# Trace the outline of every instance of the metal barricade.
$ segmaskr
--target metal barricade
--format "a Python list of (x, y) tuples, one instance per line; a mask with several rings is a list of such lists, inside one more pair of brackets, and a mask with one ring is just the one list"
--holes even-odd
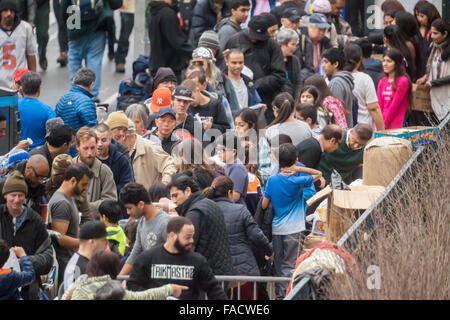
[[(257, 299), (256, 292), (257, 294), (257, 283), (266, 283), (268, 288), (267, 289), (270, 300), (275, 300), (275, 283), (288, 283), (292, 279), (288, 277), (276, 277), (254, 276), (239, 276), (219, 275), (214, 276), (221, 284), (224, 289), (227, 281), (230, 289), (231, 288), (237, 287), (237, 300), (240, 300), (241, 296), (241, 292), (240, 288), (241, 284), (252, 282), (253, 284), (253, 300)], [(118, 276), (116, 280), (128, 280), (130, 276)], [(235, 287), (234, 284), (238, 284)], [(232, 284), (232, 286), (229, 285)]]

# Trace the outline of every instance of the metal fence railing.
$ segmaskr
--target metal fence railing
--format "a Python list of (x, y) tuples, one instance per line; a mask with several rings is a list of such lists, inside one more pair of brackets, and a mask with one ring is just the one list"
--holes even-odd
[[(257, 300), (257, 283), (262, 283), (266, 284), (266, 289), (270, 300), (275, 300), (275, 283), (288, 283), (291, 279), (288, 277), (277, 277), (255, 276), (241, 276), (219, 275), (214, 276), (221, 284), (222, 288), (225, 288), (225, 283), (227, 288), (237, 288), (237, 300), (241, 300), (241, 285), (248, 283), (253, 283), (253, 300)], [(116, 280), (128, 280), (130, 276), (118, 276)]]
[[(369, 234), (373, 231), (373, 224), (372, 215), (375, 214), (382, 205), (388, 195), (395, 190), (400, 191), (405, 178), (412, 174), (413, 167), (417, 162), (421, 161), (423, 154), (433, 147), (427, 146), (419, 146), (416, 150), (380, 196), (357, 220), (345, 233), (337, 242), (338, 245), (347, 249), (352, 248), (352, 241), (355, 240), (356, 234), (356, 230), (363, 228), (364, 231)], [(289, 294), (284, 300), (298, 300), (302, 297), (306, 296), (305, 292), (308, 290), (308, 283), (310, 279), (307, 275), (301, 281), (294, 286)], [(438, 132), (445, 130), (449, 131), (450, 112), (441, 123), (437, 126)]]

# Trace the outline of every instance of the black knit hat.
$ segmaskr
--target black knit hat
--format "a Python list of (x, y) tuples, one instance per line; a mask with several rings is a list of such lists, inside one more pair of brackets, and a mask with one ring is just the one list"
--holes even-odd
[(103, 222), (99, 221), (89, 221), (82, 224), (80, 228), (79, 239), (83, 240), (96, 239), (105, 238), (107, 237), (107, 233), (106, 228)]
[(6, 9), (10, 9), (17, 13), (18, 9), (18, 5), (17, 0), (2, 0), (0, 3), (0, 12)]

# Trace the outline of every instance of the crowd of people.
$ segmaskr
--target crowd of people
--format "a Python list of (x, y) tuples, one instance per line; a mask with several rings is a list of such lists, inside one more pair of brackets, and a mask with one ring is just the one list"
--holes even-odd
[[(52, 1), (58, 18), (61, 67), (68, 64), (72, 86), (53, 107), (39, 100), (42, 78), (36, 71), (36, 52), (42, 69), (47, 68), (45, 26), (42, 16), (49, 13), (49, 1), (37, 1), (37, 9), (25, 1), (0, 0), (0, 39), (4, 54), (0, 70), (0, 85), (17, 89), (20, 120), (20, 142), (0, 160), (0, 299), (43, 299), (42, 284), (53, 265), (58, 265), (57, 279), (64, 289), (63, 299), (164, 299), (170, 296), (184, 299), (226, 299), (234, 296), (236, 287), (220, 285), (214, 275), (266, 276), (289, 277), (311, 227), (305, 217), (315, 212), (305, 202), (328, 184), (335, 169), (347, 184), (361, 178), (364, 149), (376, 131), (439, 123), (448, 113), (450, 97), (450, 26), (431, 2), (419, 0), (412, 15), (396, 0), (384, 0), (383, 7), (385, 29), (365, 36), (358, 19), (341, 13), (356, 1), (334, 0), (295, 1), (245, 0), (152, 1), (149, 5), (148, 30), (151, 48), (146, 74), (146, 100), (128, 105), (124, 110), (110, 112), (105, 121), (98, 121), (96, 107), (104, 48), (116, 63), (116, 72), (125, 73), (125, 60), (134, 19), (134, 0), (87, 1), (96, 7), (77, 1), (83, 15), (80, 28), (67, 28), (69, 0)], [(413, 84), (423, 85), (430, 91), (432, 112), (412, 110)], [(266, 286), (245, 283), (240, 288), (241, 299), (268, 299)], [(121, 9), (120, 39), (116, 41), (113, 10)], [(0, 111), (0, 140), (7, 134), (7, 119)], [(23, 270), (13, 270), (5, 264), (11, 257), (19, 259)], [(287, 285), (276, 283), (277, 300), (285, 297)], [(262, 217), (272, 217), (268, 227), (260, 223)], [(115, 279), (119, 276), (130, 276), (125, 285)], [(37, 45), (33, 31), (37, 27)]]

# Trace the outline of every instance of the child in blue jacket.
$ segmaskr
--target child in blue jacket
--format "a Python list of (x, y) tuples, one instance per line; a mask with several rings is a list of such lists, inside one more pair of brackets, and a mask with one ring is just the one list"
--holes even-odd
[(11, 248), (19, 259), (22, 266), (22, 272), (13, 271), (12, 268), (4, 269), (3, 268), (9, 257), (10, 253), (7, 243), (3, 240), (0, 239), (0, 265), (2, 268), (0, 268), (0, 300), (20, 300), (19, 288), (27, 285), (34, 281), (35, 277), (35, 273), (31, 262), (29, 258), (22, 247), (13, 247)]

